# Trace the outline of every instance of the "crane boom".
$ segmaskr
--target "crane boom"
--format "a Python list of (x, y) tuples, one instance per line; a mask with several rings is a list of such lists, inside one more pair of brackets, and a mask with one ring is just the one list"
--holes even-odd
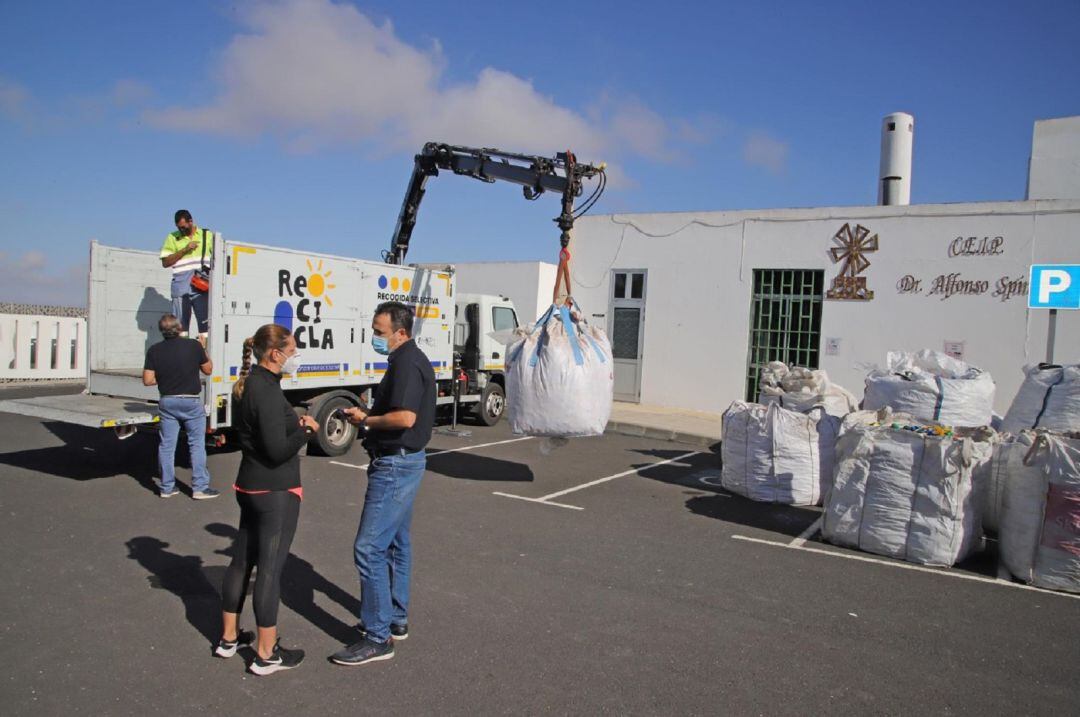
[[(551, 158), (506, 152), (489, 148), (481, 149), (430, 142), (415, 156), (414, 168), (385, 260), (392, 264), (404, 264), (428, 178), (439, 175), (439, 170), (448, 170), (458, 175), (471, 177), (489, 183), (504, 181), (520, 185), (527, 200), (533, 200), (546, 192), (560, 194), (562, 202), (562, 212), (554, 220), (561, 230), (560, 240), (563, 247), (567, 245), (574, 220), (595, 203), (607, 182), (604, 165), (595, 166), (578, 162), (571, 151), (562, 152)], [(600, 182), (593, 194), (576, 211), (572, 203), (583, 193), (583, 180), (598, 177)]]

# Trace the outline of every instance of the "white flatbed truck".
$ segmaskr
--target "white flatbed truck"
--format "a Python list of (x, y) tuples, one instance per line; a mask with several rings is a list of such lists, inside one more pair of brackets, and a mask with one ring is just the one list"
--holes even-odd
[[(481, 421), (491, 426), (500, 419), (504, 405), (502, 347), (488, 336), (496, 329), (514, 328), (518, 322), (512, 302), (502, 297), (482, 295), (455, 296), (455, 277), (451, 267), (441, 271), (230, 241), (218, 234), (215, 241), (209, 298), (210, 325), (207, 350), (214, 367), (212, 375), (201, 378), (209, 432), (219, 433), (232, 426), (233, 408), (231, 393), (240, 372), (244, 340), (265, 323), (283, 324), (294, 334), (303, 362), (295, 374), (283, 376), (282, 386), (291, 403), (314, 416), (321, 426), (310, 447), (328, 456), (346, 453), (358, 434), (355, 427), (331, 416), (336, 408), (362, 404), (386, 372), (388, 359), (372, 349), (370, 327), (375, 308), (384, 301), (399, 301), (415, 308), (414, 339), (432, 363), (437, 382), (438, 404), (449, 406), (455, 399), (473, 409)], [(91, 242), (88, 314), (88, 372), (84, 394), (0, 400), (0, 410), (97, 428), (115, 428), (122, 437), (138, 426), (157, 423), (158, 387), (142, 385), (142, 367), (147, 348), (162, 340), (157, 325), (161, 315), (171, 312), (170, 272), (162, 267), (158, 253), (112, 247)], [(455, 349), (462, 360), (455, 369)]]
[[(431, 361), (438, 384), (438, 404), (472, 403), (479, 421), (493, 426), (505, 408), (504, 347), (496, 338), (519, 325), (510, 299), (479, 294), (456, 297), (453, 267), (442, 270), (404, 264), (427, 181), (442, 171), (491, 183), (502, 181), (521, 186), (525, 198), (532, 201), (548, 191), (560, 195), (562, 211), (554, 221), (560, 229), (561, 271), (568, 272), (566, 251), (575, 219), (590, 209), (603, 193), (606, 182), (605, 166), (580, 163), (572, 152), (560, 152), (551, 158), (428, 142), (414, 158), (414, 167), (384, 263), (230, 241), (216, 236), (209, 293), (210, 328), (207, 349), (215, 370), (202, 383), (210, 433), (231, 427), (233, 407), (231, 392), (240, 370), (243, 341), (261, 325), (272, 322), (288, 327), (295, 337), (303, 360), (296, 374), (284, 376), (282, 386), (292, 403), (314, 415), (321, 427), (309, 446), (329, 456), (346, 453), (357, 435), (356, 427), (332, 416), (337, 408), (359, 404), (387, 370), (386, 357), (376, 353), (368, 340), (374, 309), (383, 301), (399, 301), (415, 308), (414, 339)], [(109, 247), (92, 242), (90, 261), (87, 386), (83, 395), (0, 400), (0, 410), (100, 428), (116, 428), (122, 437), (134, 427), (157, 422), (157, 388), (142, 385), (141, 374), (146, 350), (160, 339), (156, 322), (172, 309), (169, 295), (170, 273), (163, 269), (157, 253)], [(593, 192), (575, 208), (586, 179), (599, 180)]]

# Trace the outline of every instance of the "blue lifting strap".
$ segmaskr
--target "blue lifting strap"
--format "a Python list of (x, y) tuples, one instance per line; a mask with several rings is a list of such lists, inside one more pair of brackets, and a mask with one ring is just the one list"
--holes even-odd
[(511, 363), (516, 362), (529, 338), (530, 338), (543, 328), (543, 327), (552, 316), (554, 304), (540, 317), (534, 325), (533, 331), (524, 340), (520, 342), (513, 354), (508, 358)]
[(944, 398), (944, 387), (943, 382), (940, 376), (936, 376), (935, 381), (938, 389), (938, 393), (935, 404), (933, 416), (933, 421), (940, 421)]
[(576, 365), (580, 366), (584, 364), (584, 359), (569, 310), (566, 306), (560, 307), (560, 313), (567, 336), (573, 350)]
[(601, 348), (597, 342), (590, 334), (583, 332), (583, 334), (587, 339), (593, 347), (596, 354), (598, 358), (601, 363), (606, 363), (606, 358)]
[[(594, 338), (586, 331), (582, 324), (578, 324), (577, 328), (581, 335), (583, 337), (591, 344), (598, 358), (601, 363), (606, 363), (606, 358), (601, 348)], [(580, 303), (575, 300), (575, 304), (581, 312), (583, 317), (585, 315)]]

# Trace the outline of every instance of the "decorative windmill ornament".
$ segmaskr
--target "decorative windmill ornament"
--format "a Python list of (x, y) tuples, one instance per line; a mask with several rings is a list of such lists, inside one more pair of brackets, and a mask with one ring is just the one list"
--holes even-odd
[(866, 276), (858, 276), (872, 264), (865, 255), (879, 250), (878, 234), (871, 235), (869, 229), (858, 223), (853, 230), (849, 223), (845, 223), (833, 238), (835, 245), (829, 251), (834, 263), (842, 263), (839, 274), (833, 279), (832, 287), (826, 293), (827, 299), (850, 300), (872, 300), (875, 293), (866, 287)]

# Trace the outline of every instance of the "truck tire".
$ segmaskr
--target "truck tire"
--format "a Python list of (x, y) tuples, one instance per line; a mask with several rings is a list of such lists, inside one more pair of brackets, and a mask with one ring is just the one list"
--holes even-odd
[(494, 382), (488, 382), (481, 394), (481, 399), (475, 408), (475, 416), (480, 423), (487, 426), (493, 426), (497, 424), (504, 413), (506, 404), (504, 391), (501, 385)]
[(358, 427), (342, 419), (332, 417), (333, 412), (340, 408), (351, 408), (357, 405), (346, 398), (339, 396), (322, 402), (319, 407), (316, 419), (320, 427), (314, 438), (309, 442), (309, 450), (320, 455), (332, 457), (343, 455), (349, 451), (358, 434)]

